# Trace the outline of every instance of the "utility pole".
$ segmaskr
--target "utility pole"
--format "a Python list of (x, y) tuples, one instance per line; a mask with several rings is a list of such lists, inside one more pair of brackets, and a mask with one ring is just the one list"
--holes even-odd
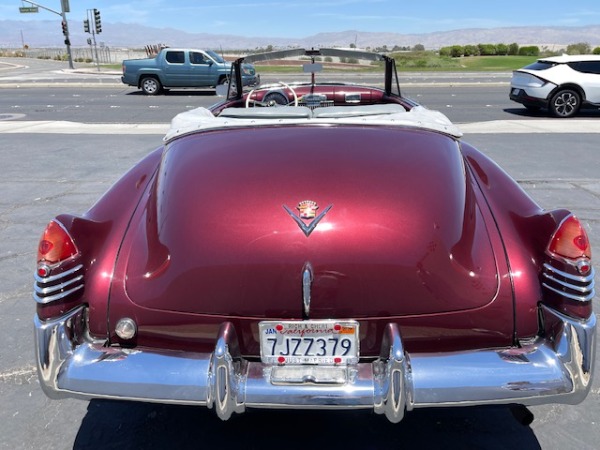
[(21, 0), (34, 6), (36, 8), (20, 8), (20, 12), (25, 13), (31, 13), (38, 12), (37, 8), (41, 8), (61, 16), (62, 20), (61, 25), (63, 34), (65, 38), (64, 41), (67, 51), (69, 66), (69, 68), (74, 69), (72, 55), (71, 50), (71, 46), (66, 13), (70, 11), (69, 0), (61, 0), (61, 12), (59, 12), (47, 7), (29, 0)]

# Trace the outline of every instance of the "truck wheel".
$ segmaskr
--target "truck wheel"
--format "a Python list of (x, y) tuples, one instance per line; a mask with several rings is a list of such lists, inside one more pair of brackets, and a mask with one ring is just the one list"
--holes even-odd
[(152, 77), (146, 77), (141, 80), (140, 86), (143, 92), (148, 95), (157, 95), (161, 91), (162, 87), (160, 82), (156, 78)]

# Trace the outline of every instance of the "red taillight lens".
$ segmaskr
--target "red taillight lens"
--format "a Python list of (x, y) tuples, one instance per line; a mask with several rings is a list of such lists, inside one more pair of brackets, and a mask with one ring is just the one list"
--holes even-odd
[(67, 259), (77, 254), (78, 250), (71, 237), (61, 225), (55, 221), (51, 221), (46, 228), (42, 236), (38, 247), (37, 260), (38, 263), (43, 262), (49, 264), (54, 264)]
[(554, 234), (548, 247), (548, 251), (553, 254), (561, 256), (568, 259), (575, 260), (582, 258), (586, 258), (591, 259), (592, 255), (591, 248), (587, 234), (580, 222), (575, 216), (571, 215), (564, 220)]

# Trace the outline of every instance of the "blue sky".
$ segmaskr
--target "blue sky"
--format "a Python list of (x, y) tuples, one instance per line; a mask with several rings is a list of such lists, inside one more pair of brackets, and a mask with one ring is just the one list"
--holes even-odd
[[(86, 18), (87, 9), (96, 8), (100, 10), (103, 23), (133, 23), (161, 28), (174, 28), (186, 31), (249, 36), (282, 37), (305, 37), (321, 32), (333, 32), (351, 30), (367, 32), (392, 32), (406, 34), (417, 34), (468, 28), (488, 28), (518, 26), (580, 26), (600, 23), (600, 0), (575, 0), (568, 2), (561, 0), (506, 0), (495, 2), (484, 0), (255, 0), (155, 0), (134, 1), (124, 0), (69, 0), (71, 12), (67, 14), (68, 20), (80, 21)], [(52, 20), (59, 17), (42, 9), (36, 14), (19, 14), (19, 7), (32, 5), (22, 0), (0, 0), (0, 19), (21, 20)], [(34, 2), (55, 10), (60, 10), (61, 0), (34, 0)]]

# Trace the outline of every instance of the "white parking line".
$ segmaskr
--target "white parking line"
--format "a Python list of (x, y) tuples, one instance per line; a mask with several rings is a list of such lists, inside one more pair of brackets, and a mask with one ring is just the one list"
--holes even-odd
[(64, 121), (12, 121), (0, 121), (0, 133), (3, 134), (43, 133), (48, 134), (106, 134), (106, 133), (127, 135), (132, 134), (165, 135), (169, 127), (169, 124), (113, 124), (91, 123), (84, 123)]
[(600, 133), (600, 121), (594, 120), (547, 119), (539, 120), (502, 120), (457, 124), (463, 133), (502, 134), (517, 134), (546, 133)]

